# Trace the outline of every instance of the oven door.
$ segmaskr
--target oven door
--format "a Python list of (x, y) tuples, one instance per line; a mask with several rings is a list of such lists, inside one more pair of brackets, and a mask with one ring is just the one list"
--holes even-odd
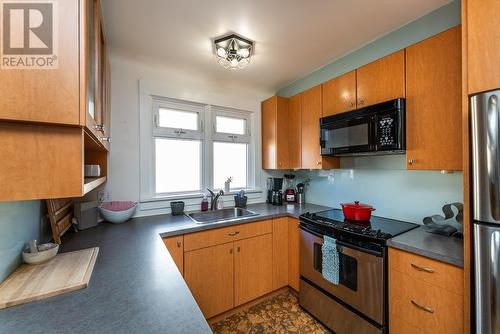
[(348, 117), (334, 121), (328, 121), (329, 118), (322, 119), (320, 137), (321, 151), (321, 155), (330, 156), (338, 156), (372, 152), (376, 150), (375, 129), (375, 121), (372, 115), (361, 115), (352, 118)]
[(339, 285), (335, 285), (324, 279), (322, 275), (322, 254), (321, 247), (323, 243), (323, 237), (301, 226), (300, 237), (300, 275), (306, 279), (376, 322), (381, 326), (385, 326), (384, 281), (385, 277), (384, 270), (384, 259), (383, 254), (376, 255), (353, 248), (344, 243), (337, 241), (340, 260), (340, 280)]

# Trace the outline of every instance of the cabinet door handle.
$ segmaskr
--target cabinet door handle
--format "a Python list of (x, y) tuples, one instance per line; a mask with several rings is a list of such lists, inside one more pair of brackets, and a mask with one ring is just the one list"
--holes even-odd
[(231, 254), (233, 253), (233, 249), (232, 247), (229, 251), (230, 255)]
[(237, 252), (240, 252), (240, 247), (238, 246), (237, 248)]
[(356, 101), (352, 101), (349, 103), (349, 107), (354, 107), (356, 103), (354, 102)]
[(105, 142), (111, 143), (111, 138), (109, 137), (102, 137), (102, 141), (107, 141)]
[(415, 163), (415, 160), (413, 159), (409, 159), (408, 162), (411, 166), (412, 165)]
[(419, 266), (412, 263), (411, 262), (411, 266), (415, 269), (419, 271), (425, 272), (428, 273), (434, 273), (434, 270), (432, 268), (424, 267)]
[(227, 235), (231, 236), (234, 236), (239, 234), (241, 232), (237, 231), (235, 232), (230, 233)]
[(317, 163), (318, 166), (322, 164), (321, 160), (320, 162), (319, 160)]
[(424, 306), (417, 303), (413, 300), (411, 300), (411, 303), (416, 307), (421, 310), (432, 314), (433, 312), (434, 314), (434, 309), (433, 309), (429, 307)]
[(181, 241), (177, 241), (177, 247), (180, 248), (182, 244)]
[(359, 105), (363, 105), (364, 103), (364, 99), (358, 99), (358, 103)]
[(96, 125), (95, 124), (94, 129), (98, 131), (103, 131), (104, 129), (104, 125), (100, 124)]

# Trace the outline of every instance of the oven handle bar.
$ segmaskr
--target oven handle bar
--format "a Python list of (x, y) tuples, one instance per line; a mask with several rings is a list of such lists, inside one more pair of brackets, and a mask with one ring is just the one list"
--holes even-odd
[[(383, 257), (383, 253), (377, 251), (364, 248), (348, 243), (338, 240), (336, 240), (337, 245), (338, 245), (349, 248), (372, 255), (379, 257)], [(302, 225), (300, 225), (300, 229), (301, 229), (320, 238), (323, 238), (323, 235), (313, 231)]]

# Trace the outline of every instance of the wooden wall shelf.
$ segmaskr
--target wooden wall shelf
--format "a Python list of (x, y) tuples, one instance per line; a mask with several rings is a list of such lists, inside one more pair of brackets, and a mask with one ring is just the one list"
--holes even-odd
[(102, 176), (104, 177), (92, 178), (85, 178), (84, 180), (83, 195), (84, 195), (101, 185), (106, 182), (107, 178), (106, 176)]

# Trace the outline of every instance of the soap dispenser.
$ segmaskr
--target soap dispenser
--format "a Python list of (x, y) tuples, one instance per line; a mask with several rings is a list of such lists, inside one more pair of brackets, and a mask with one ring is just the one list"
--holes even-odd
[(203, 197), (201, 204), (201, 211), (208, 211), (209, 206), (209, 202), (206, 194), (204, 194)]

